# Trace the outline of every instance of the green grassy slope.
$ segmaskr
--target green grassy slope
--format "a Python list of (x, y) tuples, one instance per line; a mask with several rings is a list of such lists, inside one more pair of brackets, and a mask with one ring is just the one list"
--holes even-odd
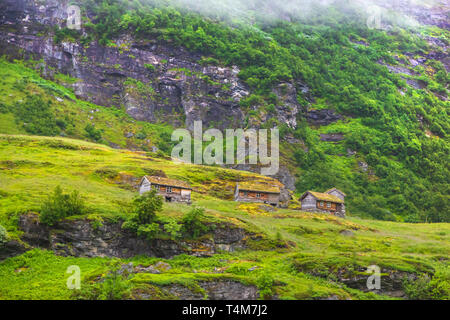
[[(56, 73), (55, 79), (58, 83), (46, 80), (33, 68), (40, 62), (36, 61), (21, 62), (17, 60), (13, 63), (1, 58), (0, 63), (0, 133), (11, 134), (36, 134), (45, 135), (45, 127), (54, 127), (53, 135), (59, 135), (88, 140), (92, 140), (109, 145), (116, 145), (123, 148), (150, 150), (152, 146), (156, 146), (167, 151), (168, 140), (173, 129), (168, 124), (153, 124), (134, 120), (122, 110), (115, 108), (110, 108), (93, 104), (76, 98), (72, 90), (63, 86), (80, 80)], [(37, 113), (35, 117), (27, 117), (28, 123), (23, 120), (24, 114), (20, 112), (20, 106), (30, 104), (28, 99), (33, 96), (39, 97), (39, 102), (37, 108), (26, 111)], [(41, 106), (49, 101), (50, 105), (49, 120), (45, 123), (40, 123)], [(90, 136), (85, 129), (88, 124), (93, 126), (95, 130), (100, 133), (100, 137)], [(34, 131), (30, 126), (34, 124)]]
[[(153, 170), (162, 170), (170, 177), (189, 181), (194, 188), (193, 199), (195, 205), (205, 208), (208, 219), (227, 221), (263, 234), (284, 246), (273, 246), (269, 242), (253, 243), (250, 249), (203, 258), (182, 255), (165, 261), (173, 268), (158, 274), (136, 274), (129, 282), (131, 297), (137, 298), (139, 290), (151, 293), (152, 298), (171, 298), (158, 291), (159, 286), (171, 283), (180, 283), (192, 287), (201, 280), (233, 279), (244, 283), (257, 285), (263, 292), (285, 299), (305, 299), (327, 297), (335, 295), (342, 299), (363, 299), (388, 298), (346, 287), (336, 281), (337, 272), (342, 269), (352, 274), (373, 264), (399, 272), (434, 275), (432, 285), (434, 298), (448, 298), (449, 278), (448, 253), (450, 249), (450, 226), (444, 223), (428, 224), (412, 224), (367, 220), (356, 218), (341, 219), (327, 215), (306, 213), (290, 209), (279, 209), (269, 213), (252, 204), (242, 204), (220, 198), (210, 188), (215, 185), (225, 190), (231, 189), (236, 179), (259, 180), (267, 178), (248, 173), (203, 166), (179, 165), (166, 160), (152, 157), (145, 153), (111, 149), (105, 146), (72, 139), (9, 135), (0, 135), (0, 222), (7, 230), (11, 238), (19, 239), (21, 233), (17, 228), (17, 216), (28, 211), (38, 211), (41, 202), (58, 183), (67, 191), (78, 189), (86, 201), (90, 214), (96, 214), (106, 219), (123, 216), (120, 205), (121, 201), (128, 201), (137, 193), (132, 187), (132, 177), (138, 177)], [(16, 257), (0, 262), (0, 299), (74, 299), (73, 292), (64, 287), (68, 276), (65, 272), (69, 265), (79, 265), (82, 270), (82, 286), (88, 287), (97, 276), (105, 275), (113, 262), (149, 265), (163, 259), (144, 257), (128, 259), (58, 257), (48, 251), (36, 249)], [(180, 219), (190, 207), (180, 204), (165, 204), (161, 214)], [(344, 230), (351, 230), (354, 235), (349, 237), (340, 233)]]

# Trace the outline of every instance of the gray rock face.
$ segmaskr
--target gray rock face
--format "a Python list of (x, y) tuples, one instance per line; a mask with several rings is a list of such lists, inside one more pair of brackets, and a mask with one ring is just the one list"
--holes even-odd
[[(255, 300), (259, 298), (258, 289), (254, 286), (248, 286), (236, 281), (200, 281), (198, 284), (205, 292), (209, 300)], [(199, 300), (204, 299), (204, 294), (200, 292), (196, 292), (189, 288), (181, 285), (175, 284), (162, 288), (181, 300)]]
[(334, 133), (332, 134), (320, 134), (320, 137), (321, 141), (332, 142), (338, 142), (344, 140), (344, 134), (340, 133)]
[(307, 121), (315, 125), (328, 125), (339, 120), (343, 119), (342, 115), (336, 114), (334, 110), (325, 109), (322, 109), (318, 110), (308, 110), (306, 115)]
[(296, 117), (299, 112), (300, 106), (297, 100), (297, 88), (293, 84), (289, 83), (282, 83), (276, 87), (273, 91), (277, 97), (280, 102), (276, 107), (277, 113), (277, 117), (280, 122), (286, 124), (291, 128), (297, 128), (297, 122)]
[[(380, 289), (370, 290), (367, 287), (367, 280), (369, 276), (363, 274), (348, 276), (344, 273), (338, 273), (338, 278), (340, 282), (351, 288), (360, 290), (364, 292), (368, 292), (371, 291), (377, 294), (385, 295), (393, 297), (404, 298), (408, 298), (404, 291), (403, 284), (404, 279), (414, 280), (417, 279), (417, 274), (410, 273), (394, 270), (382, 269), (381, 272), (382, 274), (380, 284)], [(358, 271), (362, 273), (366, 271), (363, 267)]]
[(0, 245), (0, 261), (1, 261), (8, 258), (13, 257), (22, 253), (26, 251), (27, 250), (24, 245), (15, 240), (12, 240)]
[[(359, 290), (363, 292), (373, 292), (377, 294), (400, 298), (408, 298), (403, 287), (403, 283), (405, 279), (412, 280), (416, 280), (418, 274), (384, 268), (381, 268), (380, 289), (374, 289), (372, 290), (368, 289), (367, 283), (368, 279), (371, 274), (366, 273), (367, 268), (357, 267), (354, 270), (342, 269), (330, 271), (336, 280), (336, 281), (345, 285), (350, 288)], [(314, 276), (323, 277), (328, 277), (323, 273), (319, 273), (311, 270), (306, 272)]]
[(19, 226), (24, 232), (22, 240), (34, 247), (41, 247), (51, 249), (57, 254), (65, 256), (90, 257), (96, 257), (101, 256), (127, 258), (137, 255), (143, 255), (169, 258), (183, 253), (198, 256), (210, 256), (219, 250), (232, 251), (246, 247), (245, 239), (251, 235), (242, 229), (233, 227), (232, 225), (220, 226), (215, 229), (211, 238), (194, 241), (179, 241), (156, 239), (149, 241), (121, 228), (121, 223), (104, 222), (102, 226), (95, 229), (88, 220), (63, 221), (50, 228), (39, 223), (38, 215), (28, 214), (20, 217)]

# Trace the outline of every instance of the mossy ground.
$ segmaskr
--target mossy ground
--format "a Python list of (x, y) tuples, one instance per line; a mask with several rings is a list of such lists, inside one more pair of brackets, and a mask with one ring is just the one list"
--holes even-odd
[[(163, 260), (173, 268), (160, 274), (138, 274), (130, 280), (133, 290), (146, 290), (170, 283), (177, 283), (195, 287), (197, 281), (229, 279), (260, 286), (262, 276), (273, 280), (270, 291), (281, 299), (313, 299), (335, 295), (342, 299), (385, 299), (390, 298), (348, 288), (331, 278), (333, 271), (341, 268), (354, 269), (375, 264), (383, 268), (420, 274), (432, 274), (436, 272), (448, 272), (448, 253), (450, 249), (450, 226), (444, 223), (428, 224), (411, 224), (361, 219), (350, 215), (346, 220), (327, 215), (307, 213), (292, 209), (279, 209), (270, 213), (254, 204), (243, 204), (219, 198), (209, 192), (209, 186), (213, 184), (223, 188), (233, 185), (236, 179), (259, 180), (267, 178), (246, 172), (238, 172), (221, 168), (179, 164), (141, 152), (113, 149), (102, 145), (65, 138), (54, 138), (18, 135), (0, 135), (0, 224), (6, 228), (11, 238), (19, 239), (21, 234), (17, 227), (17, 217), (22, 213), (39, 210), (41, 203), (58, 184), (66, 191), (78, 190), (85, 199), (91, 216), (99, 216), (105, 219), (124, 216), (121, 204), (132, 199), (137, 193), (132, 183), (151, 170), (163, 170), (169, 177), (184, 180), (194, 188), (193, 201), (196, 206), (204, 207), (209, 220), (227, 222), (264, 235), (269, 241), (248, 240), (249, 249), (228, 253), (222, 253), (203, 258), (183, 255), (167, 260), (143, 256), (120, 260), (124, 263), (150, 265)], [(66, 289), (66, 268), (71, 265), (80, 265), (84, 286), (97, 276), (107, 273), (112, 258), (87, 258), (61, 257), (45, 250), (35, 249), (19, 256), (0, 262), (0, 299), (73, 299), (73, 291)], [(181, 218), (191, 207), (182, 204), (166, 203), (161, 214)], [(342, 230), (352, 230), (352, 237), (341, 234)], [(168, 298), (155, 290), (154, 298)], [(326, 276), (313, 276), (311, 270)]]

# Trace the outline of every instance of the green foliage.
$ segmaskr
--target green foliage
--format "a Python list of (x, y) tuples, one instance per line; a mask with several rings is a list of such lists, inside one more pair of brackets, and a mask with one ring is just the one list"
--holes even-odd
[(267, 272), (262, 272), (262, 274), (257, 278), (256, 283), (258, 287), (260, 295), (261, 298), (266, 299), (270, 299), (273, 295), (273, 289), (274, 281), (272, 275)]
[(148, 224), (138, 225), (137, 230), (137, 235), (140, 236), (147, 238), (147, 240), (151, 240), (155, 238), (160, 232), (160, 227), (158, 223), (146, 223)]
[(0, 113), (5, 113), (9, 112), (9, 107), (5, 104), (0, 102)]
[(57, 135), (60, 131), (56, 121), (55, 116), (51, 107), (52, 104), (50, 100), (45, 101), (43, 97), (39, 95), (27, 95), (24, 102), (16, 103), (13, 109), (16, 118), (16, 122), (20, 123), (29, 134), (52, 136)]
[(157, 191), (153, 189), (149, 192), (144, 193), (144, 194), (134, 199), (133, 203), (134, 207), (134, 211), (136, 215), (136, 221), (140, 224), (146, 224), (154, 222), (156, 217), (156, 214), (161, 211), (163, 204), (163, 198), (157, 195)]
[(182, 220), (182, 232), (189, 237), (195, 239), (206, 233), (210, 230), (210, 227), (202, 221), (205, 217), (203, 208), (194, 208), (185, 214)]
[(83, 214), (85, 211), (85, 206), (84, 201), (76, 190), (69, 194), (64, 194), (60, 186), (57, 186), (54, 190), (53, 194), (49, 195), (48, 199), (45, 201), (43, 203), (40, 210), (40, 221), (45, 224), (51, 226), (57, 221), (70, 216), (79, 215)]
[(73, 42), (74, 42), (79, 39), (80, 39), (81, 32), (75, 29), (63, 28), (62, 29), (56, 28), (54, 34), (54, 42), (58, 44), (64, 41)]
[(156, 69), (156, 67), (152, 64), (144, 64), (144, 67), (150, 72), (154, 72)]
[(122, 267), (120, 259), (112, 259), (108, 264), (108, 273), (101, 279), (103, 280), (92, 284), (83, 284), (80, 291), (74, 291), (73, 297), (80, 300), (120, 300), (129, 299), (131, 296), (131, 287), (130, 280), (132, 277), (127, 270)]
[(163, 224), (164, 231), (169, 235), (171, 239), (176, 239), (180, 237), (181, 233), (182, 225), (178, 223), (176, 219), (164, 216), (159, 217), (159, 222)]
[(403, 284), (405, 292), (410, 299), (417, 300), (450, 300), (450, 272), (447, 270), (443, 271), (439, 271), (431, 278), (427, 275), (423, 275), (415, 280), (411, 280), (405, 279)]
[(153, 189), (134, 199), (132, 205), (132, 215), (123, 223), (122, 227), (134, 231), (137, 235), (145, 237), (150, 240), (156, 237), (160, 232), (160, 227), (157, 222), (157, 213), (162, 210), (163, 202), (163, 198), (157, 194), (157, 191)]
[(85, 127), (84, 129), (86, 134), (86, 137), (92, 140), (97, 142), (101, 140), (102, 138), (102, 132), (100, 129), (96, 129), (92, 124), (88, 123)]
[[(264, 24), (256, 14), (254, 24), (250, 25), (237, 21), (232, 22), (216, 17), (209, 19), (187, 10), (182, 10), (164, 1), (132, 1), (110, 0), (104, 1), (84, 0), (85, 8), (96, 18), (84, 24), (88, 34), (104, 45), (114, 46), (114, 40), (123, 33), (131, 33), (139, 40), (155, 39), (176, 46), (183, 46), (201, 56), (200, 64), (238, 65), (241, 71), (239, 76), (251, 89), (251, 94), (240, 101), (247, 120), (258, 117), (262, 109), (272, 114), (276, 105), (272, 90), (275, 85), (291, 80), (304, 82), (310, 89), (308, 93), (299, 93), (297, 99), (304, 107), (309, 101), (308, 94), (316, 100), (310, 108), (329, 108), (353, 120), (336, 126), (345, 130), (345, 140), (335, 145), (317, 140), (317, 133), (326, 130), (307, 128), (306, 124), (295, 132), (307, 146), (308, 152), (297, 148), (294, 157), (301, 178), (297, 184), (297, 192), (301, 193), (307, 189), (326, 189), (337, 183), (347, 194), (349, 213), (391, 219), (395, 216), (399, 219), (406, 217), (415, 221), (450, 221), (448, 202), (448, 183), (450, 176), (447, 164), (449, 151), (447, 134), (450, 128), (448, 117), (448, 102), (437, 98), (434, 93), (446, 96), (449, 76), (442, 63), (429, 58), (425, 66), (418, 66), (421, 80), (427, 85), (426, 89), (418, 90), (407, 87), (404, 80), (379, 63), (398, 64), (396, 57), (408, 52), (408, 56), (424, 55), (431, 50), (428, 44), (414, 32), (397, 28), (391, 32), (367, 29), (360, 16), (351, 10), (344, 14), (331, 5), (315, 19), (301, 19), (297, 21), (274, 21)], [(358, 153), (359, 159), (368, 163), (371, 171), (365, 173), (358, 172), (357, 162), (339, 158), (348, 148)], [(378, 196), (387, 198), (400, 193), (402, 206), (398, 207), (394, 201), (376, 201), (381, 210), (372, 207), (366, 208), (361, 200)], [(30, 133), (54, 135), (65, 129), (64, 121), (58, 121), (56, 125), (32, 127)], [(151, 86), (133, 79), (126, 79), (130, 89), (150, 95), (154, 93)], [(154, 140), (160, 150), (167, 155), (173, 146), (167, 133)], [(55, 30), (55, 40), (75, 41), (79, 35), (72, 30)], [(363, 39), (367, 46), (356, 45), (349, 39)], [(101, 135), (86, 133), (91, 140), (100, 141)], [(282, 137), (291, 133), (289, 128), (281, 126)], [(42, 81), (38, 84), (47, 90), (56, 90)], [(447, 35), (444, 30), (438, 29), (443, 39)], [(425, 72), (424, 67), (432, 68), (434, 72)], [(15, 86), (27, 87), (23, 81)], [(149, 69), (154, 70), (149, 64), (144, 66)], [(51, 129), (44, 133), (43, 127)], [(427, 137), (428, 132), (434, 136)]]

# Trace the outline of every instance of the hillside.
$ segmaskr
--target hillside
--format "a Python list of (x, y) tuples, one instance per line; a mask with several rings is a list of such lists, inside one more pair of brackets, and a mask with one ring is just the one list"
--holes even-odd
[[(337, 1), (331, 5), (321, 4), (305, 6), (312, 13), (303, 15), (290, 8), (262, 1), (264, 14), (243, 2), (238, 2), (242, 7), (229, 7), (227, 2), (213, 10), (206, 3), (187, 9), (181, 1), (79, 1), (82, 15), (82, 30), (70, 30), (64, 25), (66, 2), (45, 1), (40, 4), (27, 0), (14, 1), (2, 0), (1, 5), (0, 51), (8, 60), (17, 59), (13, 66), (2, 61), (3, 110), (10, 110), (1, 120), (2, 133), (24, 133), (85, 138), (132, 149), (170, 151), (170, 127), (192, 128), (194, 120), (202, 120), (205, 127), (228, 128), (279, 128), (281, 132), (281, 169), (275, 177), (298, 195), (307, 190), (324, 190), (333, 185), (347, 192), (349, 212), (355, 215), (385, 220), (416, 222), (449, 222), (448, 118), (448, 24), (444, 21), (448, 6), (440, 3), (390, 6), (379, 0), (384, 15), (380, 28), (367, 28), (367, 17), (354, 2)], [(43, 105), (49, 97), (53, 102), (49, 109), (55, 113), (49, 129), (19, 123), (33, 120), (21, 110)], [(23, 99), (25, 91), (42, 93), (42, 98)], [(44, 80), (16, 64), (25, 64), (49, 81)], [(259, 169), (248, 165), (239, 165), (234, 168), (255, 171)], [(52, 117), (46, 110), (45, 119)]]
[[(201, 166), (179, 165), (143, 152), (113, 149), (105, 146), (71, 139), (13, 135), (0, 135), (0, 159), (9, 159), (0, 161), (0, 222), (8, 231), (8, 243), (0, 251), (1, 256), (26, 252), (0, 262), (0, 299), (44, 299), (103, 298), (108, 290), (101, 280), (110, 281), (108, 270), (121, 270), (118, 282), (120, 297), (133, 299), (220, 298), (248, 299), (260, 297), (286, 299), (366, 299), (415, 298), (448, 299), (449, 287), (448, 259), (450, 228), (446, 223), (416, 224), (363, 220), (359, 218), (340, 219), (329, 215), (306, 213), (291, 209), (275, 209), (253, 204), (243, 204), (224, 199), (237, 180), (264, 181), (268, 178), (241, 171)], [(195, 206), (206, 208), (204, 222), (217, 227), (199, 238), (172, 240), (168, 234), (162, 234), (150, 241), (137, 239), (125, 230), (118, 231), (127, 214), (123, 209), (126, 202), (136, 195), (135, 182), (142, 174), (163, 170), (169, 177), (182, 179), (194, 186), (193, 201)], [(45, 198), (59, 184), (65, 191), (79, 190), (89, 210), (82, 216), (73, 216), (48, 229), (36, 223), (35, 213)], [(378, 294), (366, 292), (367, 267), (374, 264), (382, 269), (382, 289)], [(66, 268), (75, 264), (81, 268), (82, 290), (78, 295), (66, 288)], [(192, 207), (182, 204), (166, 203), (158, 215), (182, 223), (182, 217)], [(120, 248), (115, 248), (117, 236), (120, 236)]]

